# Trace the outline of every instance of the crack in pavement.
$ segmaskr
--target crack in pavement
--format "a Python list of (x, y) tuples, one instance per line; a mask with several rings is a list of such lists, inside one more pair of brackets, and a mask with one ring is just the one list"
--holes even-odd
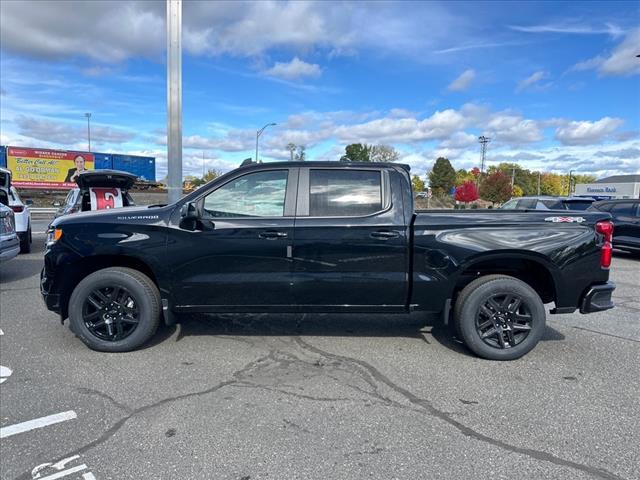
[(348, 364), (353, 364), (357, 370), (364, 370), (371, 376), (428, 413), (452, 426), (465, 436), (501, 448), (510, 452), (521, 454), (537, 460), (549, 462), (559, 466), (572, 468), (600, 478), (616, 480), (623, 480), (623, 478), (607, 470), (582, 464), (561, 458), (547, 452), (517, 446), (481, 433), (452, 418), (451, 414), (437, 409), (430, 401), (420, 398), (408, 390), (396, 384), (369, 363), (353, 358), (327, 352), (304, 341), (299, 337), (295, 337), (295, 341), (303, 348), (316, 354)]
[(84, 387), (77, 387), (76, 390), (78, 393), (86, 395), (92, 395), (100, 397), (106, 400), (118, 408), (123, 410), (128, 413), (130, 413), (134, 410), (132, 408), (124, 404), (119, 402), (109, 395), (105, 393), (98, 390)]
[[(343, 386), (371, 397), (372, 403), (410, 410), (417, 413), (428, 414), (448, 424), (467, 437), (535, 460), (547, 462), (563, 467), (571, 468), (600, 478), (622, 480), (620, 476), (601, 468), (586, 465), (561, 458), (548, 452), (516, 446), (481, 433), (454, 419), (452, 413), (439, 410), (431, 402), (416, 395), (395, 383), (366, 361), (327, 352), (295, 336), (288, 339), (278, 338), (274, 340), (280, 344), (268, 349), (269, 353), (250, 362), (232, 374), (231, 378), (206, 389), (165, 398), (153, 403), (134, 409), (121, 404), (107, 394), (96, 390), (79, 388), (78, 393), (101, 396), (128, 412), (99, 437), (72, 451), (61, 456), (60, 459), (86, 452), (108, 441), (131, 419), (152, 409), (177, 401), (210, 394), (230, 386), (261, 389), (312, 401), (352, 402), (364, 400), (360, 398), (340, 397), (336, 398), (317, 396), (291, 391), (296, 382), (308, 382), (320, 377), (328, 378)], [(282, 344), (297, 349), (300, 356), (282, 350)], [(242, 342), (265, 349), (264, 337), (260, 344), (249, 341)], [(30, 473), (24, 473), (15, 480), (30, 480)], [(382, 392), (387, 389), (403, 401), (399, 401)], [(358, 380), (365, 383), (365, 388), (357, 384)], [(232, 336), (225, 336), (226, 339), (232, 340)]]
[(640, 343), (640, 340), (638, 340), (631, 338), (621, 336), (604, 332), (599, 331), (586, 328), (582, 327), (574, 326), (572, 328), (596, 334), (598, 334), (615, 338), (619, 339), (633, 342)]

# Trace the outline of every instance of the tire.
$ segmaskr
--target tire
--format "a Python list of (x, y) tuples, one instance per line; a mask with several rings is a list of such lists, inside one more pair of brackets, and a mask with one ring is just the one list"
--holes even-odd
[(29, 226), (27, 231), (23, 237), (21, 237), (20, 242), (20, 253), (30, 253), (31, 251), (32, 237), (31, 230), (31, 226)]
[(161, 313), (161, 299), (158, 289), (151, 279), (139, 271), (123, 267), (113, 267), (100, 270), (87, 276), (75, 287), (70, 298), (68, 310), (72, 330), (90, 349), (106, 352), (124, 352), (136, 349), (153, 337), (159, 325)]
[(487, 275), (474, 280), (465, 287), (458, 296), (454, 309), (454, 327), (459, 337), (472, 352), (483, 358), (493, 360), (513, 360), (523, 356), (535, 347), (544, 333), (546, 322), (546, 315), (544, 305), (538, 294), (527, 284), (513, 277), (502, 275)]

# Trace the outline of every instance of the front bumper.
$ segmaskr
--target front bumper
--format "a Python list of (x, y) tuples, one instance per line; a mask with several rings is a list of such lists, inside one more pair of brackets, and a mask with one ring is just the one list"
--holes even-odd
[(612, 294), (616, 287), (613, 282), (607, 282), (606, 284), (596, 285), (592, 285), (587, 292), (582, 298), (580, 305), (580, 313), (592, 313), (607, 310), (613, 308), (614, 304), (612, 300)]
[(54, 293), (50, 293), (51, 283), (51, 279), (47, 278), (44, 267), (41, 272), (40, 279), (40, 291), (47, 309), (56, 313), (61, 313), (60, 298), (60, 294)]

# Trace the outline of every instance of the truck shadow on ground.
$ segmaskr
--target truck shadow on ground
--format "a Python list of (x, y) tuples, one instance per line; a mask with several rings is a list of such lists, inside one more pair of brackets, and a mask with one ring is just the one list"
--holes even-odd
[[(307, 336), (332, 337), (393, 337), (412, 338), (431, 344), (434, 340), (441, 345), (455, 352), (475, 357), (463, 344), (454, 337), (451, 327), (442, 324), (441, 318), (431, 318), (420, 312), (410, 314), (369, 314), (365, 315), (357, 314), (195, 314), (179, 316), (179, 326), (160, 329), (155, 338), (150, 342), (149, 346), (159, 343), (178, 330), (176, 341), (189, 336), (213, 336), (217, 335), (234, 336)], [(566, 337), (554, 328), (547, 326), (541, 341), (562, 341)]]

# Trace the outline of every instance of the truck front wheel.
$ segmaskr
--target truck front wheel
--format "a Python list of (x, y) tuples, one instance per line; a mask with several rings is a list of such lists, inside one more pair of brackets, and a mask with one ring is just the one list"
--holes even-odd
[(159, 291), (151, 279), (137, 270), (121, 267), (113, 267), (97, 271), (84, 278), (74, 289), (69, 302), (69, 316), (72, 330), (90, 349), (107, 352), (123, 352), (133, 350), (145, 343), (155, 334), (159, 323), (161, 311), (161, 301)]
[(472, 281), (460, 292), (454, 308), (454, 320), (457, 333), (468, 348), (480, 357), (493, 360), (512, 360), (522, 357), (536, 346), (544, 332), (546, 319), (544, 306), (538, 294), (527, 284), (513, 277), (502, 275), (487, 275)]

